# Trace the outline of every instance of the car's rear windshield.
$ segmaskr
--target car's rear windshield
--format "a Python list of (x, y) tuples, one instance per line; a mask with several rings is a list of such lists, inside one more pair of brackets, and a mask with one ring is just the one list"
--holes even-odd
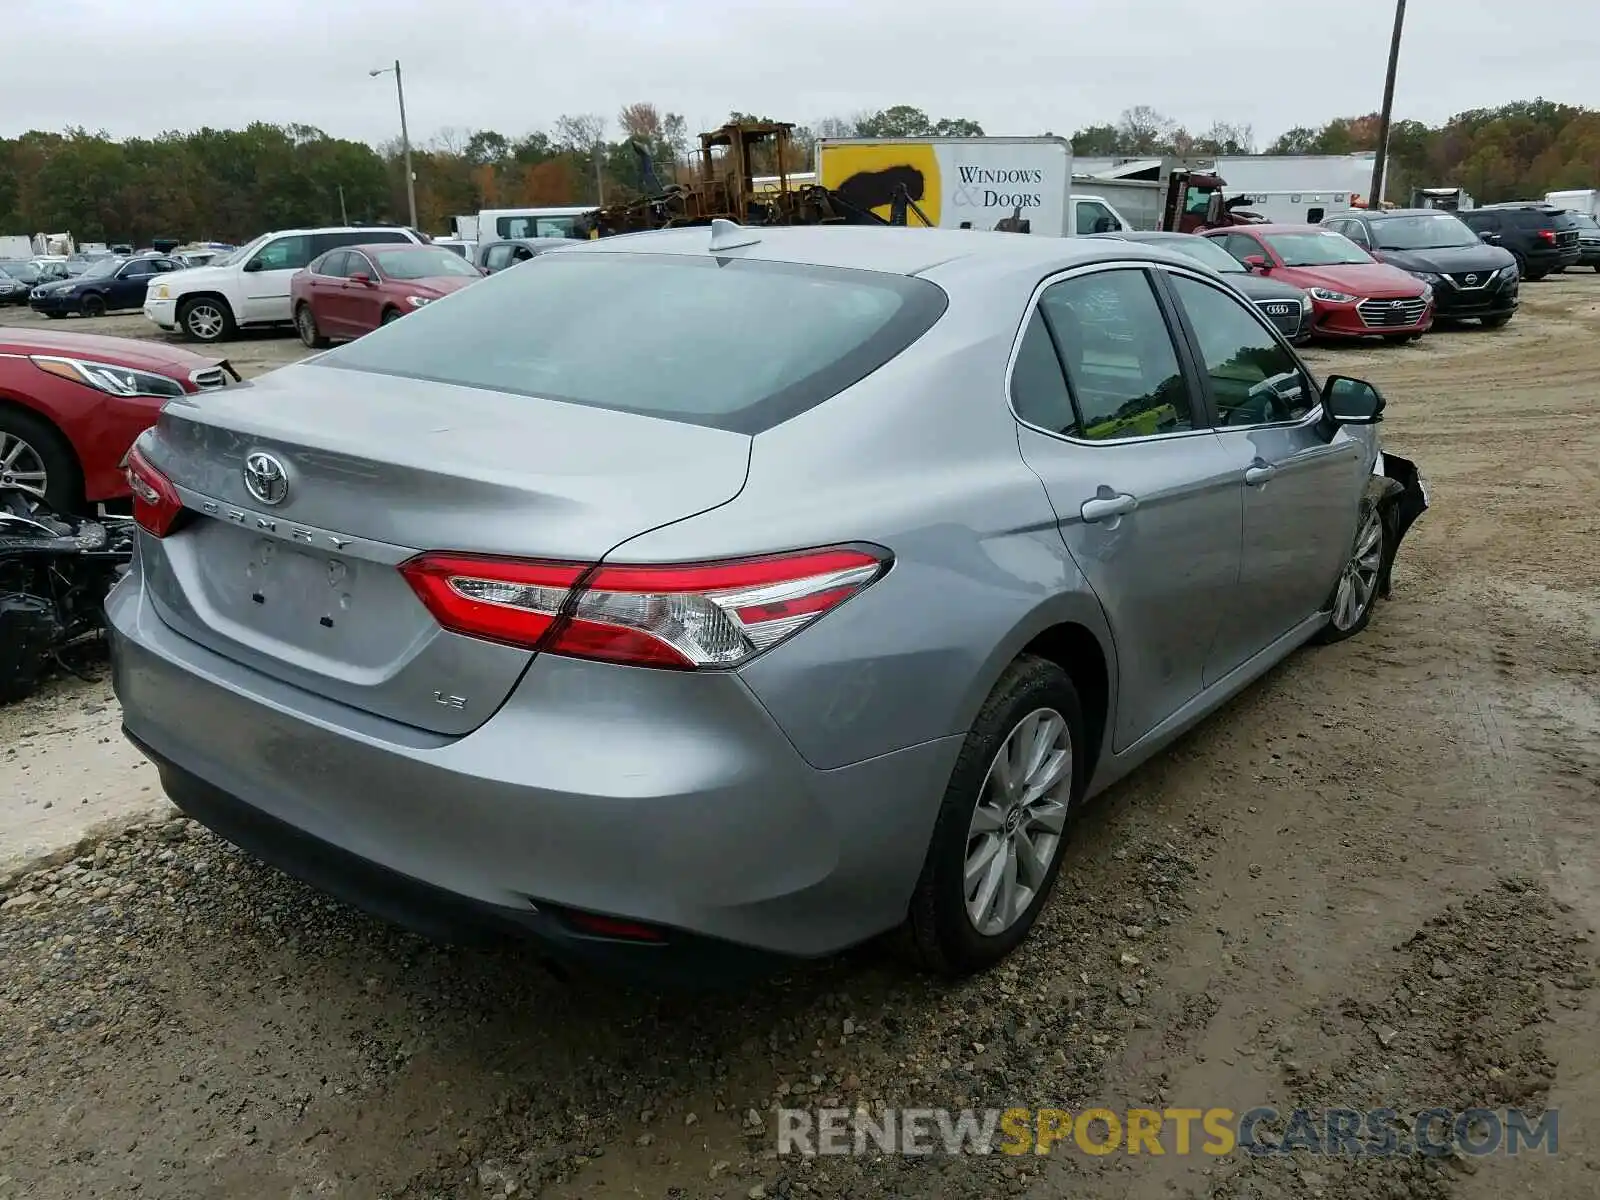
[(314, 360), (319, 365), (544, 398), (753, 434), (772, 427), (846, 389), (904, 350), (940, 318), (948, 302), (943, 290), (924, 280), (885, 273), (754, 260), (580, 251), (539, 256), (513, 271), (504, 271)]

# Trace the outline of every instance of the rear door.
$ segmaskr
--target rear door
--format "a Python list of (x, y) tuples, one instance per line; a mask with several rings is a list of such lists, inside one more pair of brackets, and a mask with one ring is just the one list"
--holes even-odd
[(309, 273), (308, 288), (314, 315), (322, 332), (332, 336), (346, 336), (350, 322), (349, 302), (347, 294), (349, 253), (345, 251), (334, 251), (315, 261), (314, 269)]
[(1229, 459), (1230, 484), (1242, 497), (1242, 548), (1238, 587), (1227, 599), (1203, 677), (1211, 685), (1320, 610), (1327, 600), (1353, 539), (1367, 468), (1367, 447), (1342, 429), (1327, 439), (1319, 428), (1320, 411), (1313, 382), (1291, 350), (1251, 306), (1198, 274), (1176, 269), (1163, 271), (1185, 322), (1219, 440)]
[(254, 324), (287, 322), (291, 320), (290, 285), (294, 274), (305, 267), (314, 255), (310, 236), (305, 234), (288, 234), (273, 239), (265, 244), (241, 266), (241, 286), (243, 294), (243, 309), (239, 316), (241, 323)]
[(1041, 290), (1017, 353), (1010, 384), (1023, 457), (1045, 484), (1066, 546), (1103, 605), (1115, 639), (1120, 680), (1112, 746), (1120, 753), (1200, 693), (1208, 648), (1239, 571), (1241, 497), (1236, 472), (1197, 402), (1195, 382), (1165, 300), (1147, 268), (1121, 264), (1072, 272)]

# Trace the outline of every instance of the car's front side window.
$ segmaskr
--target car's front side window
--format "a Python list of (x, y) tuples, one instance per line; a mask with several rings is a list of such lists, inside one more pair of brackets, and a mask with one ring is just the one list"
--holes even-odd
[(297, 270), (306, 266), (311, 258), (310, 238), (305, 235), (290, 235), (273, 240), (262, 247), (251, 261), (260, 264), (259, 270)]
[(1234, 427), (1298, 420), (1307, 415), (1313, 406), (1309, 384), (1295, 357), (1258, 318), (1254, 309), (1218, 288), (1188, 276), (1172, 274), (1169, 278), (1199, 343), (1203, 367), (1209, 378), (1221, 426)]
[(1076, 435), (1088, 440), (1118, 440), (1187, 431), (1194, 427), (1190, 397), (1166, 320), (1144, 269), (1120, 268), (1069, 278), (1047, 288), (1038, 300), (1066, 373), (1076, 409)]

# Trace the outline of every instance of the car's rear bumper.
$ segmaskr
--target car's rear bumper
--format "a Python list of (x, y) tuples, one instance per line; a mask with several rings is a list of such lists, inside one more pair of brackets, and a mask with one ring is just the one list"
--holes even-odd
[[(136, 566), (107, 599), (116, 689), (128, 735), (159, 765), (173, 801), (244, 848), (360, 905), (438, 936), (458, 923), (427, 918), (465, 911), (540, 938), (557, 953), (630, 962), (640, 973), (664, 978), (673, 949), (687, 949), (689, 963), (738, 958), (730, 946), (707, 952), (705, 938), (761, 955), (813, 956), (833, 952), (891, 928), (903, 919), (961, 738), (953, 736), (826, 772), (809, 767), (736, 675), (696, 676), (541, 657), (497, 713), (470, 735), (450, 739), (377, 718), (252, 672), (176, 634), (153, 610)], [(575, 938), (552, 908), (599, 914), (660, 927), (666, 946)]]

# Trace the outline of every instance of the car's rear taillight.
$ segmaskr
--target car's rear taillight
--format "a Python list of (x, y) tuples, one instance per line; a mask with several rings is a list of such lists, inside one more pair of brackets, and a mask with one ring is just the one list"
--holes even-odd
[(1547, 243), (1554, 244), (1557, 239), (1555, 231), (1551, 230), (1538, 230), (1536, 234), (1537, 238), (1542, 241)]
[(174, 485), (149, 462), (138, 449), (134, 447), (126, 457), (126, 474), (132, 496), (134, 520), (140, 528), (158, 538), (165, 537), (183, 510), (182, 502)]
[(806, 627), (879, 578), (891, 562), (886, 551), (858, 547), (842, 547), (755, 558), (698, 564), (583, 567), (576, 564), (493, 559), (467, 555), (425, 554), (402, 565), (401, 572), (440, 624), (451, 631), (555, 654), (643, 666), (685, 670), (735, 667)]

